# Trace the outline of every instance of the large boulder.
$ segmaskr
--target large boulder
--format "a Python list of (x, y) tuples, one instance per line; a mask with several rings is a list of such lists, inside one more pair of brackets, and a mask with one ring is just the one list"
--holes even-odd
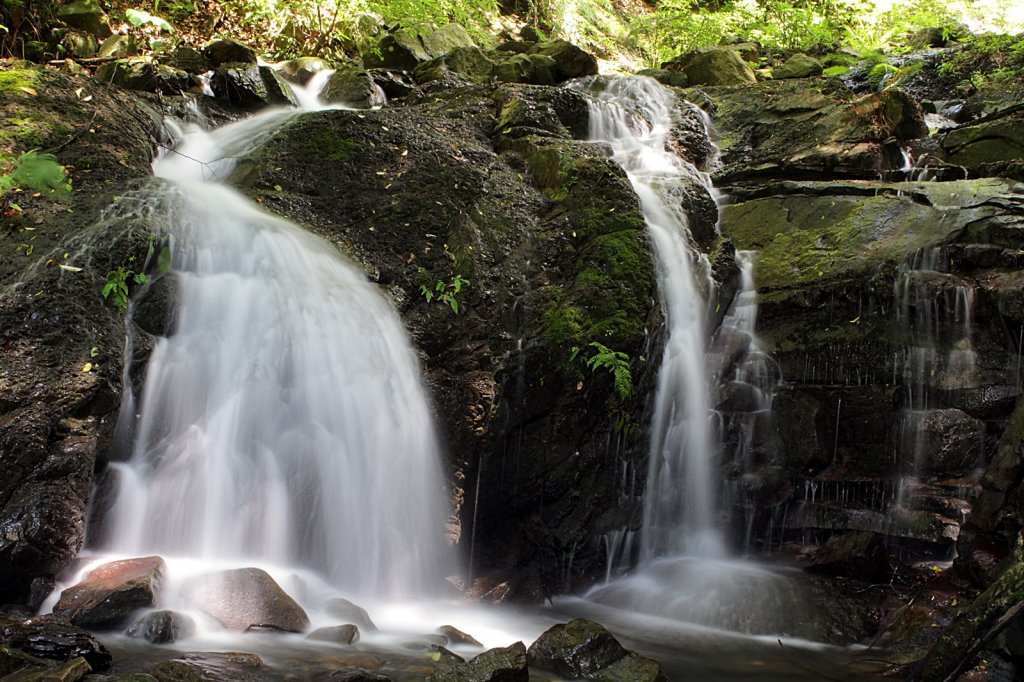
[(929, 410), (918, 423), (917, 442), (916, 446), (923, 457), (920, 463), (925, 473), (938, 475), (970, 475), (984, 460), (985, 436), (985, 427), (984, 423), (955, 408)]
[(81, 29), (99, 38), (105, 38), (111, 35), (111, 30), (109, 24), (109, 19), (97, 0), (75, 0), (61, 4), (56, 11), (57, 18), (71, 27)]
[(277, 71), (268, 66), (231, 62), (220, 66), (215, 70), (211, 82), (211, 88), (216, 96), (225, 99), (231, 104), (245, 108), (257, 108), (268, 105), (296, 105), (297, 101), (290, 87)]
[(320, 95), (321, 102), (332, 104), (343, 104), (358, 108), (372, 108), (382, 106), (386, 103), (386, 98), (382, 89), (376, 83), (373, 77), (365, 71), (355, 71), (338, 69), (330, 76)]
[(729, 47), (702, 48), (682, 55), (662, 65), (663, 69), (684, 73), (690, 85), (731, 86), (755, 83), (757, 79), (753, 71), (736, 50)]
[(461, 77), (476, 82), (483, 82), (489, 80), (495, 65), (477, 46), (457, 47), (445, 54), (422, 63), (416, 66), (414, 73), (417, 83), (424, 84), (429, 82)]
[(441, 57), (457, 48), (477, 47), (463, 27), (457, 24), (450, 24), (437, 30), (419, 30), (399, 25), (386, 34), (374, 45), (362, 52), (362, 60), (365, 68), (381, 68), (413, 71), (417, 65), (433, 58)]
[(139, 609), (151, 607), (156, 604), (166, 566), (161, 557), (152, 556), (112, 562), (99, 566), (88, 574), (83, 581), (64, 590), (53, 610), (54, 614), (67, 619), (73, 624), (85, 627), (102, 628), (118, 627), (124, 625), (133, 612)]
[(427, 679), (431, 682), (528, 682), (530, 677), (527, 665), (527, 649), (521, 641), (507, 647), (491, 649), (462, 664), (457, 664), (436, 672)]
[(531, 48), (530, 53), (551, 59), (554, 63), (553, 74), (556, 82), (561, 82), (569, 79), (598, 74), (598, 64), (594, 56), (569, 42), (564, 40), (552, 40), (538, 43)]
[(257, 54), (254, 49), (232, 38), (221, 38), (208, 43), (202, 50), (203, 55), (214, 68), (230, 63), (253, 65), (257, 64)]
[(568, 679), (590, 679), (594, 674), (618, 661), (627, 655), (627, 651), (610, 632), (596, 622), (581, 618), (577, 618), (567, 623), (553, 626), (540, 635), (529, 648), (528, 657), (531, 666), (555, 672)]
[(262, 569), (252, 568), (242, 568), (204, 575), (189, 580), (182, 589), (189, 607), (201, 611), (231, 630), (242, 632), (252, 628), (276, 630), (286, 632), (301, 632), (309, 627), (309, 619), (304, 610)]
[(804, 78), (822, 75), (823, 67), (821, 62), (813, 57), (802, 53), (797, 53), (792, 56), (781, 65), (772, 69), (772, 77), (777, 79)]
[(368, 631), (375, 631), (378, 629), (365, 609), (346, 599), (338, 597), (329, 599), (325, 602), (324, 607), (327, 614), (339, 620), (357, 625), (358, 627)]
[(96, 78), (101, 81), (127, 89), (168, 94), (179, 94), (193, 87), (196, 83), (188, 72), (171, 66), (157, 63), (146, 57), (134, 57), (115, 60), (101, 64), (96, 73)]
[(358, 641), (360, 637), (358, 627), (353, 624), (343, 624), (345, 625), (318, 628), (307, 635), (307, 639), (317, 641), (323, 641), (337, 644), (348, 645)]
[(972, 169), (994, 163), (1024, 159), (1024, 112), (1018, 111), (1012, 114), (953, 129), (942, 138), (942, 146), (947, 162)]

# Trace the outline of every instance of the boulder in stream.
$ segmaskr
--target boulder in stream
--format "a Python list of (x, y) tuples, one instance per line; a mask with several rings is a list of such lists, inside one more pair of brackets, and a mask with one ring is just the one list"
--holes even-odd
[(346, 622), (355, 624), (360, 628), (369, 631), (375, 631), (378, 629), (365, 609), (344, 598), (336, 597), (327, 600), (324, 606), (326, 613), (332, 617)]
[(334, 643), (348, 645), (358, 641), (360, 636), (358, 627), (353, 624), (346, 624), (337, 626), (318, 628), (307, 635), (307, 639)]
[(611, 633), (598, 623), (587, 619), (577, 618), (567, 623), (555, 625), (544, 632), (529, 648), (529, 664), (540, 669), (549, 670), (569, 679), (591, 678), (594, 674), (625, 657), (628, 652)]
[(89, 573), (83, 581), (64, 590), (53, 610), (55, 615), (69, 620), (72, 624), (85, 627), (98, 628), (118, 627), (124, 625), (135, 610), (155, 606), (166, 567), (163, 559), (158, 556), (146, 557), (116, 561), (101, 565)]
[(172, 611), (164, 610), (152, 612), (130, 626), (125, 634), (130, 637), (141, 637), (154, 644), (172, 643), (192, 636), (196, 628), (195, 622), (190, 616)]
[(0, 646), (18, 650), (36, 658), (62, 662), (84, 659), (94, 672), (102, 672), (110, 667), (112, 657), (108, 650), (88, 632), (81, 628), (51, 619), (37, 619), (37, 620), (5, 625), (0, 633)]
[(686, 75), (689, 85), (731, 86), (755, 83), (757, 79), (753, 71), (736, 50), (729, 47), (710, 47), (696, 50), (679, 56), (662, 65), (663, 69), (680, 72)]
[(187, 581), (183, 588), (184, 595), (189, 606), (205, 613), (231, 630), (242, 632), (252, 628), (290, 632), (300, 632), (309, 627), (309, 618), (303, 609), (261, 568), (243, 568), (202, 575)]
[(429, 682), (528, 682), (527, 651), (523, 642), (517, 642), (507, 647), (491, 649), (462, 664), (457, 664), (435, 673), (429, 678)]

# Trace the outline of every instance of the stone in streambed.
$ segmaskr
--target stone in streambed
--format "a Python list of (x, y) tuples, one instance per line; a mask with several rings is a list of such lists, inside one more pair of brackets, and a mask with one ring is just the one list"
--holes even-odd
[(325, 682), (391, 682), (389, 677), (357, 668), (345, 668), (332, 671), (328, 675), (317, 677), (318, 681)]
[(358, 641), (360, 636), (358, 627), (353, 624), (346, 624), (338, 626), (319, 628), (307, 635), (307, 639), (317, 641), (323, 641), (338, 644), (348, 645)]
[(801, 53), (797, 53), (792, 56), (782, 65), (772, 70), (772, 76), (777, 79), (787, 79), (811, 77), (821, 75), (823, 68), (822, 63), (816, 59), (807, 55)]
[(728, 86), (755, 83), (757, 79), (753, 71), (736, 50), (724, 47), (712, 47), (699, 49), (677, 57), (662, 65), (663, 69), (682, 73), (686, 75), (689, 85), (699, 85)]
[(354, 624), (363, 630), (372, 631), (377, 631), (377, 627), (372, 620), (366, 610), (350, 601), (341, 597), (328, 599), (324, 606), (326, 613), (334, 618)]
[(456, 665), (436, 673), (427, 679), (431, 682), (528, 682), (527, 651), (523, 642), (517, 642), (508, 647), (491, 649), (465, 663)]
[(249, 108), (256, 108), (267, 105), (286, 105), (295, 106), (297, 101), (290, 87), (280, 74), (269, 66), (236, 62), (220, 65), (215, 71), (210, 84), (213, 91), (218, 98), (225, 99), (233, 105)]
[(460, 644), (465, 644), (482, 647), (483, 646), (480, 642), (470, 635), (450, 625), (443, 625), (438, 628), (437, 632), (446, 637), (449, 643)]
[(18, 650), (36, 658), (65, 662), (80, 658), (84, 659), (94, 672), (100, 672), (110, 667), (112, 657), (107, 649), (87, 631), (78, 627), (51, 620), (43, 620), (32, 623), (14, 624), (5, 625), (0, 634), (0, 646)]
[(605, 682), (669, 682), (657, 661), (632, 652), (614, 663), (592, 675), (589, 679)]
[(213, 618), (229, 629), (240, 633), (254, 627), (279, 631), (300, 632), (309, 627), (309, 619), (305, 612), (265, 571), (255, 568), (243, 568), (204, 575), (188, 580), (183, 589), (189, 607), (199, 610)]
[(142, 637), (152, 643), (159, 644), (170, 643), (193, 636), (196, 628), (194, 620), (186, 615), (164, 610), (152, 612), (129, 627), (125, 634), (130, 637)]
[(566, 623), (553, 626), (543, 633), (529, 648), (529, 664), (535, 667), (552, 671), (570, 679), (588, 678), (595, 673), (611, 665), (627, 655), (627, 651), (602, 625), (587, 619), (579, 618)]
[(372, 108), (382, 106), (386, 103), (386, 97), (381, 87), (377, 85), (373, 77), (365, 71), (344, 71), (340, 69), (330, 76), (320, 96), (322, 101), (329, 104), (339, 103), (358, 108)]
[(80, 626), (98, 628), (122, 626), (135, 610), (154, 606), (166, 566), (161, 557), (152, 556), (112, 562), (100, 566), (94, 570), (81, 582), (63, 591), (53, 610), (54, 614)]

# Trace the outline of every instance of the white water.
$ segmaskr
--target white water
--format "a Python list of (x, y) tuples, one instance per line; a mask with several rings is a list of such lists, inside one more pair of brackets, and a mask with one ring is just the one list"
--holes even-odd
[(614, 160), (625, 170), (638, 196), (656, 252), (659, 284), (668, 330), (660, 369), (652, 419), (648, 478), (641, 543), (643, 559), (663, 555), (722, 556), (722, 541), (715, 522), (715, 478), (712, 471), (713, 436), (710, 419), (709, 388), (705, 368), (705, 301), (696, 277), (708, 275), (695, 266), (700, 258), (690, 244), (688, 219), (676, 192), (697, 174), (694, 168), (668, 149), (668, 138), (677, 101), (672, 93), (652, 79), (637, 77), (602, 81), (590, 114), (590, 140), (610, 144)]
[(162, 554), (174, 570), (175, 561), (210, 566), (264, 565), (311, 571), (347, 594), (382, 596), (423, 595), (440, 588), (449, 565), (442, 531), (446, 513), (438, 447), (416, 357), (393, 306), (331, 244), (261, 209), (223, 183), (239, 157), (256, 148), (296, 111), (277, 109), (209, 133), (192, 129), (178, 147), (154, 164), (158, 181), (142, 197), (148, 225), (172, 243), (177, 305), (172, 335), (158, 339), (147, 368), (130, 461), (117, 467), (117, 497), (108, 516), (107, 550), (122, 555)]

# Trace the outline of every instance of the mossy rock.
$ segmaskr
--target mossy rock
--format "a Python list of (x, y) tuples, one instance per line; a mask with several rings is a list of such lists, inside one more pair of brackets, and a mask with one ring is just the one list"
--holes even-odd
[(225, 99), (233, 105), (248, 108), (257, 108), (268, 105), (279, 104), (295, 106), (297, 102), (291, 88), (275, 70), (268, 66), (240, 63), (227, 63), (217, 68), (211, 80), (211, 87), (216, 96)]
[(193, 87), (195, 83), (191, 75), (184, 71), (170, 66), (155, 63), (149, 58), (139, 57), (135, 58), (120, 59), (102, 64), (97, 70), (96, 76), (98, 80), (130, 90), (179, 94)]
[(815, 58), (802, 53), (797, 53), (790, 57), (786, 62), (772, 70), (773, 77), (777, 79), (804, 78), (821, 75), (823, 70), (823, 66), (821, 62)]
[(234, 63), (252, 65), (257, 63), (257, 53), (253, 48), (237, 40), (230, 38), (223, 38), (208, 43), (203, 49), (203, 54), (209, 61), (211, 66), (215, 68), (225, 64)]
[(957, 128), (947, 133), (941, 142), (948, 162), (970, 168), (996, 162), (1018, 160), (1024, 158), (1024, 113), (1019, 113), (983, 123)]
[(417, 83), (424, 84), (432, 81), (443, 80), (454, 74), (465, 78), (471, 81), (482, 82), (490, 79), (495, 65), (476, 45), (466, 47), (457, 47), (442, 56), (431, 59), (416, 66), (414, 73)]
[(97, 56), (105, 58), (123, 58), (133, 56), (139, 54), (139, 49), (134, 39), (130, 36), (115, 34), (105, 39), (99, 47)]
[(109, 18), (105, 13), (97, 0), (75, 0), (71, 2), (65, 3), (58, 8), (56, 13), (58, 18), (70, 27), (81, 29), (99, 38), (105, 38), (111, 35), (111, 30), (109, 26)]
[(684, 88), (690, 85), (689, 80), (685, 73), (663, 69), (644, 69), (637, 72), (637, 75), (650, 77), (667, 86), (680, 88)]
[(314, 75), (327, 68), (326, 63), (318, 57), (300, 57), (281, 62), (278, 66), (278, 70), (289, 79), (300, 84), (306, 84)]
[(531, 48), (531, 54), (551, 58), (555, 64), (553, 74), (557, 82), (590, 75), (598, 75), (598, 63), (594, 56), (569, 42), (564, 40), (553, 40), (538, 43)]
[(494, 65), (494, 78), (501, 82), (543, 85), (556, 85), (556, 62), (550, 57), (538, 54), (516, 54)]
[(60, 38), (59, 45), (61, 54), (74, 59), (86, 59), (95, 56), (99, 50), (100, 46), (99, 42), (93, 34), (85, 31), (69, 30)]
[(663, 65), (664, 69), (684, 73), (690, 85), (729, 86), (755, 83), (757, 79), (753, 71), (736, 50), (728, 47), (713, 47), (711, 48), (702, 48), (680, 56)]
[(441, 57), (457, 48), (469, 48), (477, 46), (464, 28), (456, 24), (449, 25), (433, 31), (401, 26), (397, 27), (374, 44), (362, 51), (362, 60), (365, 68), (382, 68), (412, 71), (420, 64), (432, 59)]
[(339, 69), (330, 76), (320, 96), (321, 101), (330, 104), (345, 104), (359, 108), (371, 108), (381, 106), (385, 103), (385, 96), (370, 74), (361, 70), (356, 71)]

